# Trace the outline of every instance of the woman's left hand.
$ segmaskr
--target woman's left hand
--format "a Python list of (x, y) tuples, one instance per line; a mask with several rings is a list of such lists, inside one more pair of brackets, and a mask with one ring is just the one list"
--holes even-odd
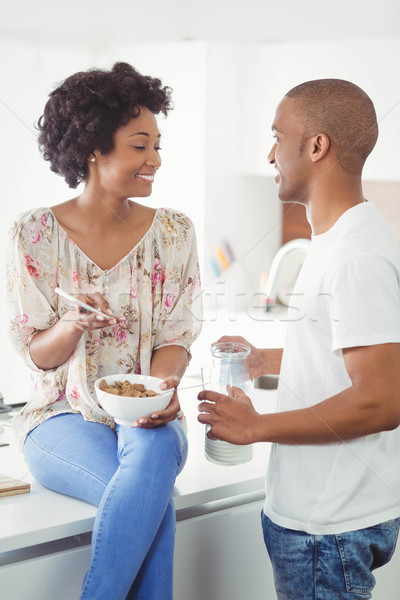
[(170, 402), (164, 410), (155, 412), (149, 417), (143, 417), (134, 422), (133, 426), (144, 428), (152, 428), (159, 427), (175, 419), (180, 413), (180, 405), (176, 388), (177, 388), (180, 382), (180, 378), (177, 375), (165, 378), (160, 387), (164, 390), (175, 388), (175, 389)]

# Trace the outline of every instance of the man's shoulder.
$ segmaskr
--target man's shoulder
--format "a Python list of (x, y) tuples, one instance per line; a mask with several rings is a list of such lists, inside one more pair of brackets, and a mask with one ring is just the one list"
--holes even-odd
[(395, 235), (388, 222), (384, 219), (375, 206), (369, 203), (360, 206), (358, 211), (345, 220), (333, 240), (332, 263), (334, 268), (350, 261), (357, 263), (362, 263), (370, 260), (372, 265), (381, 261), (389, 261), (400, 273), (400, 247)]

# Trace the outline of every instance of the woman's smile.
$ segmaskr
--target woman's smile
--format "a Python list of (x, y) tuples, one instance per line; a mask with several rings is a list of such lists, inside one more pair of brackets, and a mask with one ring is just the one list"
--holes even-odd
[(135, 177), (139, 177), (138, 178), (146, 183), (153, 183), (155, 175), (153, 174), (139, 174), (141, 173), (135, 175)]

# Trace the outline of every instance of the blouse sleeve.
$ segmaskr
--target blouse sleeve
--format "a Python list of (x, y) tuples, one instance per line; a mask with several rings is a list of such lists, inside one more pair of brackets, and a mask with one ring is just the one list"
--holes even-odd
[(25, 213), (18, 217), (11, 231), (10, 239), (11, 245), (7, 265), (7, 290), (9, 314), (9, 333), (14, 346), (25, 362), (33, 371), (41, 371), (33, 362), (30, 356), (29, 347), (32, 337), (39, 331), (49, 328), (58, 321), (54, 293), (57, 264), (58, 241), (53, 235), (53, 221), (48, 218), (48, 213), (44, 209)]
[(190, 355), (190, 347), (200, 333), (202, 325), (202, 303), (200, 274), (195, 231), (191, 220), (181, 213), (174, 213), (174, 228), (169, 224), (168, 232), (164, 246), (165, 257), (164, 282), (162, 290), (160, 313), (159, 319), (155, 326), (155, 332), (153, 350), (169, 345), (178, 345), (184, 347)]

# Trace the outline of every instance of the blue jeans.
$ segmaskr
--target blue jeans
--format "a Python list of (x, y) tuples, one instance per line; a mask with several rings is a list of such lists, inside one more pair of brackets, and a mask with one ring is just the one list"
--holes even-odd
[(265, 543), (273, 568), (275, 584), (278, 600), (343, 600), (366, 600), (372, 597), (371, 592), (375, 584), (375, 579), (371, 571), (389, 562), (395, 550), (399, 529), (400, 518), (365, 529), (333, 535), (311, 535), (304, 532), (284, 529), (273, 522), (262, 512), (262, 524)]
[(172, 600), (173, 562), (175, 535), (175, 511), (171, 496), (176, 476), (183, 469), (187, 456), (187, 438), (180, 423), (176, 420), (156, 429), (129, 428), (117, 425), (115, 433), (106, 425), (85, 421), (80, 414), (61, 414), (47, 420), (30, 432), (24, 444), (25, 459), (33, 476), (45, 487), (86, 501), (98, 506), (93, 532), (90, 561), (83, 585), (81, 600), (123, 600), (127, 599)]

